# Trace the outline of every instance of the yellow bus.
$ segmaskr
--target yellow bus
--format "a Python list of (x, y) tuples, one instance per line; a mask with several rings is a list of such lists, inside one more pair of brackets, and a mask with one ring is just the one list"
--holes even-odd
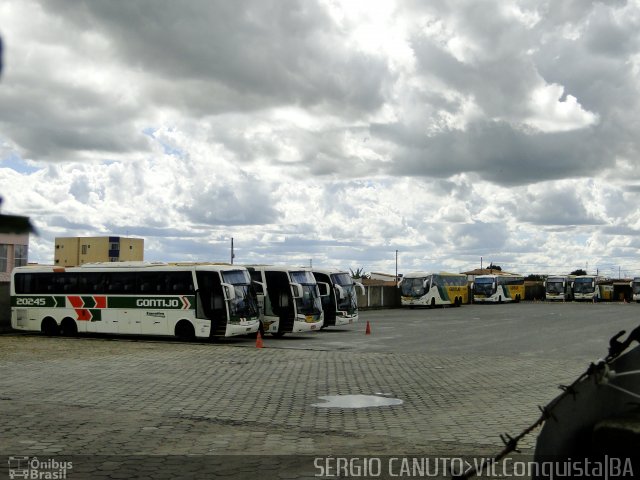
[(479, 303), (489, 303), (518, 302), (525, 297), (524, 277), (518, 275), (506, 274), (504, 275), (482, 275), (476, 276), (472, 285), (474, 302)]
[(443, 272), (437, 273), (413, 272), (403, 276), (399, 283), (399, 287), (401, 290), (401, 305), (410, 307), (421, 306), (435, 307), (437, 305), (452, 305), (458, 307), (464, 303), (469, 303), (467, 275), (461, 274), (449, 273)]

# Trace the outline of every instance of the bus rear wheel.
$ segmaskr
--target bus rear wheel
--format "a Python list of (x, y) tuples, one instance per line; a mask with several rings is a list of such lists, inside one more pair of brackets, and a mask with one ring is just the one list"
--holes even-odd
[(46, 317), (43, 321), (41, 325), (41, 330), (44, 335), (51, 336), (56, 336), (59, 332), (59, 328), (55, 320), (50, 317)]
[(430, 304), (430, 308), (435, 308), (436, 302), (435, 303), (435, 298), (432, 298)]
[(181, 320), (175, 327), (175, 335), (178, 339), (183, 340), (193, 340), (195, 337), (195, 330), (193, 326), (189, 321), (185, 320)]
[(76, 322), (72, 318), (66, 317), (68, 318), (63, 319), (60, 326), (60, 331), (61, 335), (66, 336), (73, 336), (77, 335), (78, 331)]

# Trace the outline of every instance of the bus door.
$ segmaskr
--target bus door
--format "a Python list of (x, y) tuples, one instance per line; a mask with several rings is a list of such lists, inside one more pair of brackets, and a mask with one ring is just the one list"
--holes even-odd
[(333, 288), (329, 287), (326, 295), (321, 295), (321, 301), (324, 314), (324, 322), (323, 327), (335, 325), (337, 316), (338, 305), (342, 299), (340, 296), (340, 285), (334, 283), (328, 275), (322, 273), (314, 272), (313, 274), (317, 281), (319, 286), (323, 283), (329, 285), (334, 285)]
[(273, 314), (278, 317), (279, 322), (278, 333), (283, 332), (292, 332), (295, 318), (295, 305), (293, 297), (292, 287), (287, 273), (279, 271), (266, 271), (265, 275), (267, 287), (267, 295)]

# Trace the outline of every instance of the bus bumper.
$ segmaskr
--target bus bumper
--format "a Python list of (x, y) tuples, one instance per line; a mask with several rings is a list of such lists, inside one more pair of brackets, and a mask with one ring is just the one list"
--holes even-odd
[(336, 326), (340, 326), (347, 325), (358, 322), (359, 318), (359, 317), (358, 313), (354, 315), (336, 316), (335, 323)]
[(242, 335), (250, 334), (258, 332), (260, 324), (260, 320), (256, 319), (235, 324), (227, 324), (225, 332), (225, 337), (237, 336)]
[(310, 322), (303, 320), (295, 319), (292, 330), (293, 333), (298, 333), (314, 331), (319, 331), (323, 325), (324, 322), (323, 319), (314, 322)]

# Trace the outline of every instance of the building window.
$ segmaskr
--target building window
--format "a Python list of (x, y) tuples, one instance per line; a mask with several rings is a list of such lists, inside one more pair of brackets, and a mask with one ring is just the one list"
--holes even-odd
[(118, 242), (112, 242), (111, 244), (110, 242), (109, 250), (115, 250), (119, 251), (120, 249), (120, 243)]
[(8, 245), (4, 244), (0, 244), (0, 272), (7, 272), (8, 270), (8, 264), (7, 266), (8, 260)]
[(86, 245), (82, 245), (81, 248), (81, 253), (82, 255), (86, 255), (87, 254), (88, 246)]
[(16, 267), (23, 266), (27, 265), (28, 257), (28, 245), (15, 245), (14, 266)]

